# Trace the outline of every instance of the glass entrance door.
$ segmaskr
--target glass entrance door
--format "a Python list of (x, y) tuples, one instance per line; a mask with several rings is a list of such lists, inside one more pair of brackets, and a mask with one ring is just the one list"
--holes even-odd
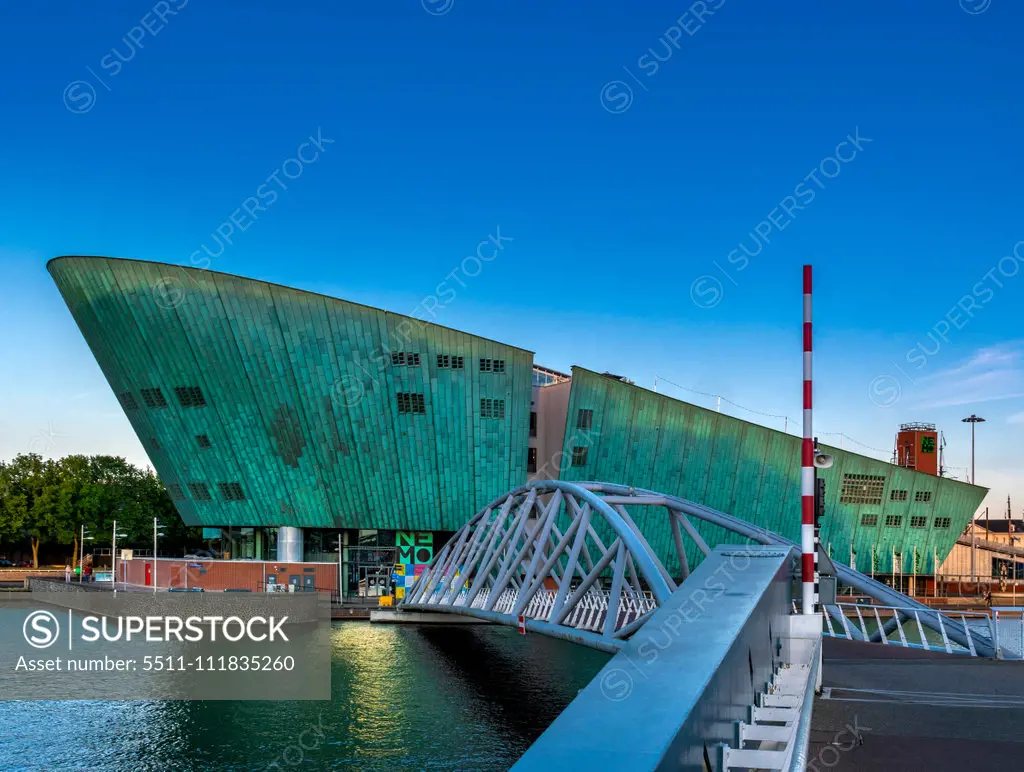
[[(345, 563), (344, 567), (345, 585), (343, 589), (346, 597), (377, 597), (382, 594), (387, 594), (388, 581), (396, 559), (396, 548), (376, 547), (346, 547), (345, 552)], [(386, 592), (379, 591), (382, 586)]]

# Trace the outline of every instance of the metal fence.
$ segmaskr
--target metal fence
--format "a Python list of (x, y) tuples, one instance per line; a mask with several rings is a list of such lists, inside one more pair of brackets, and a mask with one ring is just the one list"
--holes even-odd
[[(921, 612), (919, 608), (885, 606), (866, 603), (851, 603), (841, 602), (827, 608), (828, 613), (824, 614), (824, 636), (940, 652), (978, 656), (978, 643), (992, 644), (999, 659), (1024, 659), (1024, 610), (1010, 607), (996, 607), (988, 611), (966, 610), (940, 610), (938, 630), (922, 624)], [(948, 634), (942, 619), (962, 624), (966, 634), (966, 646), (956, 642)]]

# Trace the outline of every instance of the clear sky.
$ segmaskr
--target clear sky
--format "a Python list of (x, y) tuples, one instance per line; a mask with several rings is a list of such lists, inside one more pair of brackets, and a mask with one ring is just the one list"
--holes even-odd
[[(148, 461), (43, 266), (56, 254), (103, 254), (202, 266), (335, 295), (409, 314), (447, 282), (455, 296), (433, 309), (438, 322), (536, 351), (536, 361), (562, 370), (576, 363), (712, 407), (716, 401), (668, 384), (720, 396), (771, 416), (790, 415), (789, 430), (798, 433), (801, 397), (800, 264), (815, 264), (816, 429), (825, 441), (889, 458), (897, 425), (907, 421), (935, 421), (946, 432), (948, 466), (962, 479), (970, 460), (969, 429), (959, 421), (972, 412), (987, 419), (978, 429), (977, 482), (990, 487), (991, 510), (1002, 514), (1010, 492), (1017, 517), (1024, 507), (1024, 186), (1022, 186), (1020, 33), (1024, 6), (1012, 0), (921, 0), (864, 5), (803, 0), (787, 3), (402, 0), (393, 2), (269, 2), (269, 0), (6, 3), (0, 13), (0, 458), (31, 449), (54, 457), (74, 452), (113, 453)], [(463, 260), (500, 232), (503, 248), (487, 263)], [(782, 428), (783, 421), (722, 403), (722, 411)]]

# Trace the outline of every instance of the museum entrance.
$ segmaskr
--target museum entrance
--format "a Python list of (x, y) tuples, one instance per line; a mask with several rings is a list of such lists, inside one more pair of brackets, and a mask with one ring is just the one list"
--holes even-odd
[(390, 576), (396, 560), (397, 551), (395, 547), (346, 547), (344, 573), (346, 579), (344, 591), (346, 598), (375, 598), (381, 595), (389, 594)]

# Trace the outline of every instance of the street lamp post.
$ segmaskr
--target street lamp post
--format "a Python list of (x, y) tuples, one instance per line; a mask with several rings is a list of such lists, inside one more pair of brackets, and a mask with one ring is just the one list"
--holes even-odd
[(343, 572), (343, 537), (341, 532), (339, 532), (337, 538), (338, 564), (338, 605), (341, 606), (342, 602)]
[(985, 422), (986, 419), (973, 414), (961, 420), (962, 422), (971, 423), (971, 483), (976, 485), (975, 472), (975, 424)]
[(118, 537), (127, 538), (127, 534), (118, 534), (117, 522), (116, 518), (113, 522), (111, 555), (112, 559), (112, 585), (114, 594), (116, 595), (116, 541)]
[(157, 591), (157, 536), (165, 536), (165, 533), (158, 530), (163, 526), (161, 525), (156, 517), (154, 517), (153, 524), (153, 570), (152, 574), (153, 590), (155, 595)]
[(84, 561), (84, 542), (86, 539), (93, 540), (92, 536), (86, 532), (84, 524), (81, 527), (80, 545), (79, 566), (79, 584), (83, 582), (84, 569), (83, 565)]

